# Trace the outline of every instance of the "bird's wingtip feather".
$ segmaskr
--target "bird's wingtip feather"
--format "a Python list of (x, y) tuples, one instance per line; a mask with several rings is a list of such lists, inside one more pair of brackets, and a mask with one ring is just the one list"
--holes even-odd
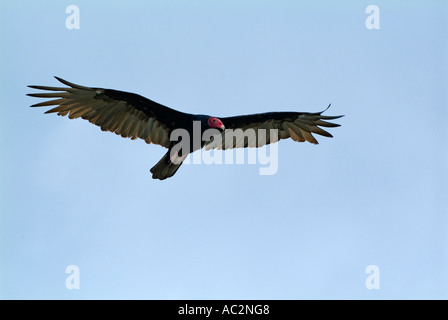
[(61, 78), (62, 77), (54, 76), (55, 79), (64, 84), (69, 83), (68, 81)]
[(54, 76), (58, 81), (72, 88), (76, 89), (87, 90), (91, 90), (91, 88), (89, 87), (84, 86), (73, 83), (56, 76)]
[(62, 83), (66, 85), (71, 86), (71, 83), (57, 76), (54, 76), (55, 79)]

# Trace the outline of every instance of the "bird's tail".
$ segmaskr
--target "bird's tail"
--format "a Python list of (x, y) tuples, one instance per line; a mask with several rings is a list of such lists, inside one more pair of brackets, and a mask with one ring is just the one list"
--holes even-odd
[(178, 159), (181, 161), (177, 164), (172, 162), (170, 156), (171, 152), (171, 148), (160, 160), (154, 167), (150, 169), (150, 171), (153, 175), (152, 176), (153, 179), (157, 179), (162, 180), (172, 177), (177, 171), (182, 164), (184, 159)]

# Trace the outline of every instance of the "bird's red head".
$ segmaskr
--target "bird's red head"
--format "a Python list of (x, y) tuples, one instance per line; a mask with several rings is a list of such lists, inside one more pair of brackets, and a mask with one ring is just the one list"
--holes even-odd
[(225, 127), (221, 120), (215, 117), (210, 117), (208, 120), (208, 126), (211, 128), (215, 128), (223, 130), (225, 129)]

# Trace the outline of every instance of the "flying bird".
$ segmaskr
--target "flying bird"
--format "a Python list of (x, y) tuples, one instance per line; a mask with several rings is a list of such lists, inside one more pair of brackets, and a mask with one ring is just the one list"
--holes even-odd
[[(214, 149), (227, 149), (245, 147), (257, 147), (276, 142), (281, 139), (291, 138), (295, 141), (302, 142), (307, 141), (313, 144), (319, 144), (312, 133), (332, 138), (332, 135), (320, 127), (337, 127), (341, 125), (326, 121), (337, 119), (343, 116), (326, 116), (322, 115), (328, 108), (323, 111), (314, 113), (304, 112), (273, 112), (227, 117), (218, 117), (185, 113), (165, 106), (137, 94), (117, 90), (82, 86), (54, 77), (60, 82), (68, 87), (57, 87), (30, 85), (30, 88), (49, 91), (44, 93), (32, 93), (27, 96), (42, 98), (56, 98), (30, 106), (38, 107), (56, 106), (44, 113), (56, 113), (61, 116), (67, 116), (71, 119), (82, 118), (98, 126), (104, 131), (109, 131), (126, 138), (136, 139), (141, 138), (147, 143), (161, 145), (169, 150), (150, 171), (153, 178), (163, 180), (174, 175), (188, 154), (205, 146), (205, 150)], [(195, 132), (195, 123), (199, 125), (201, 137), (208, 130), (213, 129), (210, 139), (196, 143), (191, 140), (188, 144), (187, 152), (182, 149), (177, 150), (179, 141), (171, 138), (176, 129), (183, 130), (193, 137)], [(256, 134), (252, 137), (248, 134), (251, 130)], [(274, 136), (270, 135), (271, 131), (276, 132)]]

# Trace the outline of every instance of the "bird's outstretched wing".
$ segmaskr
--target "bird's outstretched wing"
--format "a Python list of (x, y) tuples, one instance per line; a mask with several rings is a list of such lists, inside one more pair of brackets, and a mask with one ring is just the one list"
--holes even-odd
[(45, 101), (31, 106), (36, 107), (57, 106), (44, 113), (56, 113), (61, 116), (67, 116), (71, 119), (82, 118), (100, 127), (104, 131), (109, 131), (133, 139), (141, 138), (146, 142), (156, 144), (169, 148), (170, 144), (170, 134), (173, 129), (181, 127), (192, 121), (192, 115), (169, 108), (139, 95), (132, 93), (108, 89), (86, 87), (74, 84), (60, 78), (54, 77), (68, 87), (29, 86), (30, 88), (51, 91), (46, 93), (32, 93), (27, 96), (56, 99)]
[[(307, 141), (314, 144), (319, 144), (312, 133), (328, 137), (333, 137), (330, 133), (320, 127), (339, 127), (341, 125), (326, 121), (341, 118), (342, 116), (326, 116), (322, 115), (330, 106), (323, 111), (314, 113), (298, 112), (275, 112), (220, 118), (225, 125), (226, 129), (219, 137), (215, 136), (210, 141), (206, 143), (206, 150), (215, 149), (224, 149), (254, 147), (259, 147), (276, 142), (281, 139), (291, 138), (295, 141), (302, 142)], [(275, 135), (270, 135), (272, 129)]]

